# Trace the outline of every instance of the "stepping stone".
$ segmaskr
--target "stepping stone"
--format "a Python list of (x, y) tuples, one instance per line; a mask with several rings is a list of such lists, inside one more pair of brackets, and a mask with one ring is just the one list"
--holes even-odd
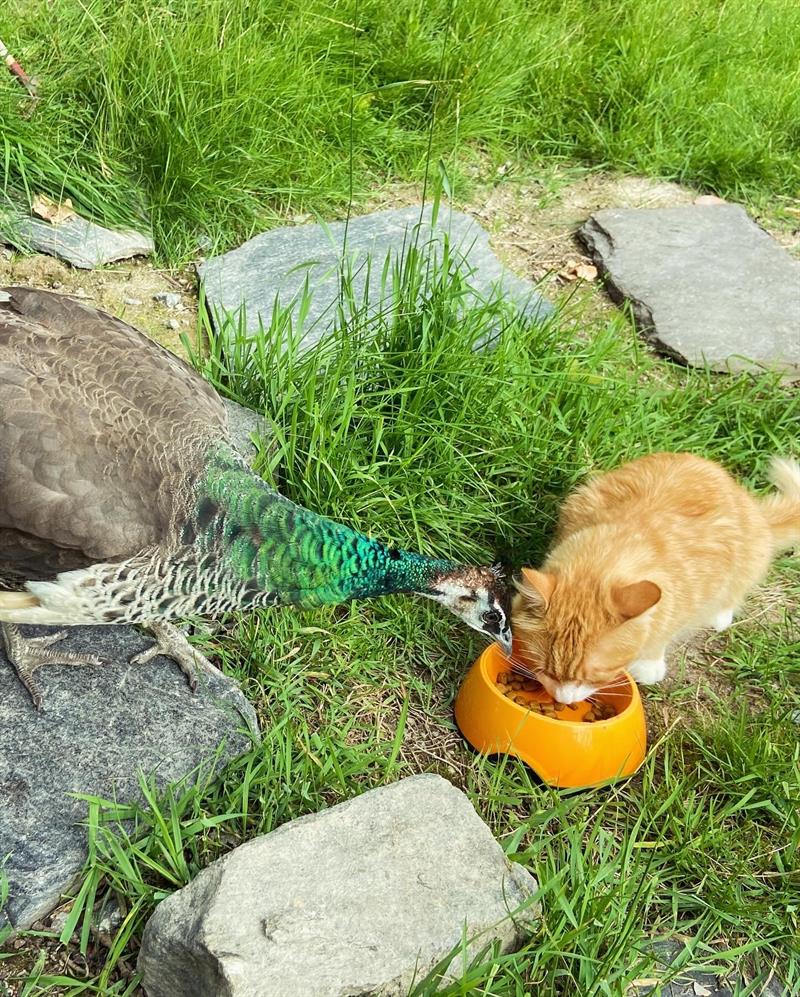
[(137, 256), (149, 256), (154, 250), (154, 243), (150, 236), (131, 230), (110, 230), (77, 216), (71, 218), (57, 225), (22, 215), (3, 216), (0, 239), (12, 245), (49, 254), (64, 260), (79, 268), (92, 269), (112, 262)]
[[(145, 929), (138, 965), (148, 997), (333, 997), (406, 994), (438, 964), (452, 959), (452, 977), (457, 977), (463, 965), (496, 939), (502, 952), (513, 951), (523, 941), (538, 913), (532, 901), (538, 884), (523, 867), (509, 861), (463, 793), (436, 775), (419, 775), (370, 792), (325, 811), (298, 819), (231, 851), (158, 906)], [(471, 941), (464, 956), (461, 940)]]
[[(238, 315), (244, 307), (247, 332), (256, 333), (261, 325), (269, 327), (276, 304), (291, 311), (294, 331), (302, 327), (302, 348), (309, 348), (335, 326), (339, 296), (339, 276), (342, 266), (352, 277), (352, 290), (357, 302), (362, 303), (366, 294), (371, 316), (390, 306), (394, 297), (392, 268), (414, 244), (430, 260), (441, 260), (446, 234), (451, 252), (470, 289), (464, 300), (464, 308), (494, 296), (506, 299), (532, 320), (545, 320), (554, 308), (539, 295), (532, 284), (506, 269), (490, 248), (488, 234), (474, 219), (461, 212), (441, 207), (434, 226), (431, 206), (385, 210), (349, 220), (345, 245), (345, 222), (284, 227), (258, 235), (238, 248), (199, 265), (198, 270), (211, 316), (218, 330), (224, 328), (224, 314)], [(301, 317), (301, 304), (307, 281), (311, 296), (307, 315)], [(383, 287), (384, 264), (391, 259), (387, 287)]]
[[(87, 803), (69, 794), (83, 793), (124, 801), (139, 799), (138, 775), (154, 773), (160, 787), (181, 780), (204, 762), (219, 768), (252, 744), (246, 729), (258, 733), (255, 712), (231, 678), (200, 673), (198, 692), (193, 695), (175, 663), (160, 656), (143, 665), (127, 665), (128, 658), (151, 645), (152, 639), (129, 627), (80, 627), (70, 628), (63, 648), (79, 653), (92, 653), (115, 662), (104, 668), (48, 666), (39, 673), (44, 692), (44, 712), (37, 712), (4, 655), (0, 654), (0, 864), (9, 886), (9, 900), (0, 914), (0, 931), (6, 921), (16, 929), (24, 929), (53, 909), (79, 873), (87, 856)], [(52, 628), (29, 627), (25, 633), (53, 633)], [(216, 757), (215, 752), (224, 740), (224, 750)]]
[(252, 464), (259, 451), (250, 437), (254, 435), (263, 439), (274, 436), (265, 418), (260, 414), (229, 399), (223, 398), (223, 403), (227, 411), (229, 433), (233, 444), (240, 453)]
[(683, 363), (723, 371), (769, 367), (793, 377), (800, 374), (800, 264), (753, 222), (740, 206), (729, 204), (703, 204), (645, 210), (609, 209), (596, 212), (577, 233), (607, 279), (607, 288), (613, 299), (630, 301), (638, 328), (658, 350)]
[[(693, 959), (685, 960), (686, 943), (676, 938), (658, 938), (651, 943), (651, 949), (656, 958), (656, 966), (647, 974), (649, 979), (631, 985), (627, 997), (733, 997), (741, 993), (749, 993), (748, 986), (753, 981), (744, 978), (735, 968), (723, 978), (712, 972), (691, 969)], [(773, 976), (766, 987), (753, 992), (766, 997), (793, 997), (778, 979)], [(673, 975), (675, 963), (686, 964), (688, 968), (678, 970), (674, 980), (662, 984), (661, 979)], [(700, 950), (708, 953), (710, 949), (706, 946)], [(720, 958), (719, 963), (723, 965), (726, 961)]]

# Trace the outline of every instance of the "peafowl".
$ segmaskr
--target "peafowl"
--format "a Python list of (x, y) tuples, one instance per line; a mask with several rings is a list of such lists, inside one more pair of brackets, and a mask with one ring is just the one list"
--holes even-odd
[(228, 435), (226, 411), (216, 391), (188, 365), (118, 318), (57, 293), (11, 287), (0, 289), (0, 625), (7, 656), (37, 707), (43, 702), (35, 671), (46, 664), (103, 665), (99, 658), (58, 649), (66, 631), (37, 637), (23, 636), (19, 625), (140, 624), (155, 637), (155, 644), (131, 660), (137, 664), (162, 653), (176, 661), (194, 690), (198, 668), (214, 669), (170, 621), (256, 607), (287, 605), (313, 607), (393, 593), (419, 593), (443, 604), (470, 626), (511, 649), (506, 587), (495, 568), (462, 565), (391, 547), (291, 502), (260, 479), (233, 448)]

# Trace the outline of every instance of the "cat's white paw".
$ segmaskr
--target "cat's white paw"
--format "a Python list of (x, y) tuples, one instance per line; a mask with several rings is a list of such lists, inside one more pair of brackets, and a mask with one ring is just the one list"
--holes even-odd
[(665, 677), (667, 670), (667, 665), (664, 657), (657, 659), (641, 659), (634, 662), (628, 667), (629, 674), (639, 683), (646, 685), (658, 683)]
[(733, 620), (734, 610), (731, 608), (729, 609), (722, 610), (715, 615), (711, 622), (712, 627), (717, 631), (721, 632), (728, 628), (732, 624)]

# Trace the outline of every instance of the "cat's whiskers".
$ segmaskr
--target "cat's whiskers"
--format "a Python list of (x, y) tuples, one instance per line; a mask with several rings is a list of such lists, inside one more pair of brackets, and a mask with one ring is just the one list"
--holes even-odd
[(533, 674), (540, 674), (541, 670), (533, 668), (525, 663), (511, 659), (511, 663), (512, 669)]
[(603, 690), (603, 697), (595, 695), (587, 697), (587, 702), (595, 705), (600, 704), (606, 699), (621, 698), (623, 694), (613, 693), (613, 692), (606, 694), (606, 690)]
[(541, 684), (540, 673), (532, 671), (524, 666), (512, 665), (512, 672)]
[(626, 678), (622, 680), (616, 681), (600, 687), (603, 691), (613, 689), (617, 689), (628, 688), (629, 684)]
[(530, 677), (535, 677), (541, 674), (541, 669), (532, 668), (527, 664), (520, 660), (509, 656), (507, 659), (511, 666), (512, 670), (529, 676)]

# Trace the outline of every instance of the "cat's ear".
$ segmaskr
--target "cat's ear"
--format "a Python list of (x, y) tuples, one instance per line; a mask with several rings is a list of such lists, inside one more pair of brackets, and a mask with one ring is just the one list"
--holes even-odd
[(612, 588), (612, 600), (615, 607), (624, 620), (631, 619), (637, 617), (658, 603), (661, 597), (661, 589), (655, 583), (647, 580), (624, 586), (616, 586)]
[(531, 609), (542, 611), (546, 608), (555, 587), (556, 580), (554, 576), (531, 568), (521, 568), (522, 580), (518, 588), (526, 602)]

